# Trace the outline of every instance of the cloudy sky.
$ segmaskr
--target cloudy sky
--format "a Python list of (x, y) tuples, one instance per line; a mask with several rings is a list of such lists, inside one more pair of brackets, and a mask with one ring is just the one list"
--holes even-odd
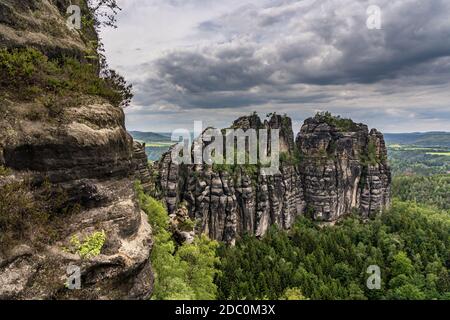
[[(118, 0), (123, 9), (118, 18), (118, 29), (103, 30), (102, 35), (110, 65), (122, 73), (134, 86), (135, 97), (131, 107), (127, 108), (127, 129), (134, 130), (167, 132), (177, 128), (193, 129), (193, 120), (202, 120), (206, 124), (224, 128), (237, 117), (256, 111), (263, 116), (270, 112), (286, 113), (294, 119), (294, 131), (298, 131), (303, 120), (318, 111), (328, 110), (388, 132), (433, 131), (450, 131), (450, 1), (446, 0), (162, 0)], [(367, 28), (368, 15), (367, 9), (370, 5), (377, 5), (381, 10), (381, 29)]]

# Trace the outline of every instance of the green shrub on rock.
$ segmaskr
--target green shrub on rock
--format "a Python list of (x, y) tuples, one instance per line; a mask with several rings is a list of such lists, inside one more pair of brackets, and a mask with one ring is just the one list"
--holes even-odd
[(103, 230), (99, 232), (95, 232), (81, 240), (75, 235), (71, 237), (70, 243), (72, 247), (71, 252), (78, 254), (82, 259), (87, 259), (92, 258), (100, 254), (106, 240), (106, 234)]
[(127, 84), (124, 78), (111, 69), (104, 70), (99, 74), (98, 66), (95, 64), (81, 62), (75, 58), (65, 57), (50, 60), (38, 50), (31, 48), (17, 49), (12, 50), (0, 49), (0, 88), (4, 88), (15, 93), (13, 96), (19, 100), (33, 100), (43, 95), (55, 95), (59, 97), (75, 96), (82, 94), (102, 97), (115, 106), (127, 106), (132, 98), (131, 85)]
[(31, 192), (30, 186), (24, 182), (13, 182), (0, 186), (0, 252), (6, 251), (14, 245), (24, 241), (34, 240), (35, 238), (39, 237), (42, 230), (49, 219), (49, 215), (43, 203), (36, 199)]

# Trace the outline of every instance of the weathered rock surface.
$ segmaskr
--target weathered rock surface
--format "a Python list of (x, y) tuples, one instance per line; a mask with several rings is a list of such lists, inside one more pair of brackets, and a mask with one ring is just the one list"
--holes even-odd
[(364, 217), (368, 217), (381, 211), (389, 205), (390, 197), (390, 170), (387, 163), (386, 150), (382, 134), (373, 129), (369, 134), (367, 126), (362, 124), (355, 124), (349, 129), (343, 130), (325, 122), (319, 117), (315, 117), (306, 120), (297, 137), (297, 146), (303, 159), (300, 169), (304, 186), (304, 194), (308, 207), (315, 220), (334, 221), (344, 215), (349, 213), (354, 209), (359, 210)]
[(307, 119), (295, 141), (290, 118), (273, 114), (270, 119), (263, 122), (255, 115), (240, 118), (233, 123), (232, 128), (280, 130), (280, 151), (287, 159), (281, 162), (279, 175), (262, 176), (260, 169), (250, 170), (245, 166), (235, 166), (231, 169), (206, 165), (177, 165), (171, 161), (171, 150), (155, 165), (160, 177), (158, 183), (170, 213), (174, 213), (181, 202), (186, 202), (190, 217), (198, 222), (197, 233), (207, 233), (211, 238), (233, 244), (237, 238), (247, 233), (258, 236), (264, 235), (270, 226), (274, 224), (289, 230), (297, 216), (308, 214), (315, 220), (332, 222), (356, 209), (364, 218), (379, 213), (390, 204), (390, 170), (386, 160), (386, 150), (382, 134), (373, 129), (369, 134), (367, 126), (355, 123), (348, 131), (327, 123), (319, 117)]
[(195, 236), (195, 232), (192, 220), (190, 218), (189, 213), (187, 209), (184, 205), (180, 205), (178, 209), (173, 213), (169, 215), (170, 221), (169, 219), (170, 228), (174, 238), (180, 245), (185, 243), (189, 244), (193, 243)]
[(144, 144), (134, 141), (133, 146), (133, 157), (134, 167), (136, 175), (136, 179), (140, 181), (145, 192), (150, 194), (154, 189), (154, 180), (151, 176), (151, 173), (149, 165), (148, 158), (145, 151), (145, 142)]
[[(30, 180), (30, 192), (38, 194), (45, 185), (50, 185), (51, 192), (64, 194), (64, 201), (54, 198), (49, 198), (48, 207), (60, 206), (53, 211), (61, 214), (49, 217), (49, 225), (41, 226), (52, 240), (44, 243), (32, 240), (39, 237), (34, 234), (25, 234), (19, 239), (15, 239), (10, 249), (5, 242), (0, 244), (0, 299), (136, 299), (149, 297), (152, 289), (153, 279), (149, 258), (152, 245), (151, 228), (144, 213), (139, 208), (133, 186), (134, 178), (144, 175), (144, 165), (139, 148), (125, 130), (123, 110), (96, 96), (80, 96), (77, 104), (61, 108), (59, 113), (50, 117), (29, 117), (30, 112), (40, 113), (43, 107), (37, 102), (10, 98), (6, 95), (0, 102), (0, 166), (7, 168), (8, 173), (0, 177), (0, 187), (15, 181)], [(0, 0), (0, 48), (15, 48), (31, 46), (40, 50), (46, 55), (82, 57), (89, 53), (88, 40), (85, 34), (68, 30), (63, 15), (70, 1), (62, 0), (24, 1)], [(106, 235), (106, 241), (99, 255), (83, 259), (69, 249), (74, 235), (80, 239), (103, 230)], [(71, 265), (79, 266), (81, 273), (81, 290), (66, 289), (67, 268)], [(85, 2), (80, 0), (71, 3), (79, 3), (85, 6)], [(77, 210), (63, 210), (77, 206)]]
[[(91, 208), (83, 207), (79, 212), (65, 216), (63, 222), (58, 229), (58, 241), (48, 245), (40, 245), (33, 243), (18, 244), (5, 256), (0, 258), (0, 299), (137, 299), (147, 297), (151, 292), (153, 277), (149, 260), (149, 252), (152, 244), (151, 231), (147, 218), (137, 205), (132, 192), (133, 186), (131, 179), (111, 179), (107, 181), (90, 180), (68, 181), (64, 185), (73, 188), (78, 183), (78, 196), (82, 193), (89, 201)], [(100, 255), (84, 260), (77, 254), (66, 252), (71, 245), (70, 239), (76, 235), (80, 240), (98, 230), (105, 231), (107, 238)], [(67, 268), (72, 265), (79, 267), (81, 274), (81, 290), (68, 290), (65, 285), (68, 278)]]
[[(246, 170), (244, 166), (236, 166), (233, 172), (217, 169), (207, 165), (176, 165), (171, 160), (171, 154), (169, 150), (157, 164), (160, 175), (159, 184), (170, 214), (173, 213), (181, 202), (185, 201), (191, 218), (195, 221), (199, 221), (197, 228), (197, 233), (206, 233), (209, 237), (232, 244), (240, 236), (246, 233), (258, 236), (263, 236), (271, 225), (276, 224), (283, 228), (289, 228), (297, 216), (303, 213), (305, 205), (299, 171), (295, 165), (289, 164), (282, 165), (279, 174), (272, 176), (262, 176), (258, 170), (254, 172)], [(294, 146), (291, 119), (275, 115), (268, 121), (262, 122), (258, 116), (253, 115), (249, 117), (242, 117), (233, 123), (232, 128), (251, 129), (280, 129), (280, 149), (284, 152), (293, 153)]]
[[(85, 0), (18, 0), (2, 0), (0, 3), (0, 48), (23, 47), (33, 47), (37, 48), (49, 56), (62, 55), (76, 56), (83, 59), (86, 53), (87, 45), (83, 35), (75, 31), (68, 31), (65, 17), (67, 8), (72, 4), (80, 6), (83, 10), (87, 8)], [(96, 37), (94, 30), (89, 33), (89, 37)]]

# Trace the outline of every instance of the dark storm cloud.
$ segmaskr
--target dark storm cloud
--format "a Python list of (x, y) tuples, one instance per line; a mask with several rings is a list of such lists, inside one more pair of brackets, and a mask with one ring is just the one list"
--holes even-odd
[(263, 65), (261, 61), (253, 56), (254, 52), (252, 48), (246, 47), (240, 47), (235, 49), (224, 49), (211, 56), (209, 56), (194, 52), (178, 52), (170, 54), (163, 58), (157, 61), (155, 65), (158, 71), (159, 77), (169, 82), (175, 86), (178, 86), (191, 93), (197, 93), (215, 91), (224, 91), (247, 90), (257, 85), (268, 84), (267, 80), (274, 71)]
[(200, 24), (198, 30), (204, 33), (219, 33), (223, 41), (213, 42), (209, 45), (186, 50), (175, 50), (156, 60), (153, 65), (157, 73), (138, 85), (137, 103), (150, 104), (163, 101), (175, 104), (183, 108), (208, 108), (239, 107), (271, 102), (284, 103), (296, 103), (320, 101), (326, 98), (327, 94), (309, 94), (301, 90), (295, 92), (297, 85), (313, 85), (320, 86), (358, 84), (374, 84), (395, 80), (395, 85), (400, 87), (409, 83), (433, 85), (448, 81), (450, 46), (450, 3), (444, 0), (418, 1), (378, 1), (382, 12), (382, 30), (369, 30), (366, 26), (368, 1), (348, 1), (307, 1), (304, 6), (299, 1), (274, 1), (271, 6), (260, 7), (253, 5), (245, 6), (234, 12)]
[[(173, 126), (190, 126), (192, 120), (205, 120), (217, 126), (228, 125), (234, 118), (256, 110), (262, 114), (275, 111), (289, 114), (298, 124), (316, 112), (327, 110), (388, 131), (448, 130), (450, 123), (450, 2), (445, 0), (227, 0), (120, 0), (123, 7), (118, 30), (103, 34), (110, 63), (122, 73), (134, 85), (135, 97), (131, 107), (127, 109), (127, 125), (135, 129), (170, 131)], [(367, 9), (373, 3), (381, 8), (382, 30), (370, 30), (366, 27)]]
[(332, 101), (334, 97), (331, 93), (323, 92), (314, 92), (302, 95), (290, 94), (288, 89), (277, 88), (274, 93), (274, 87), (262, 87), (257, 92), (245, 91), (217, 91), (213, 90), (200, 92), (196, 93), (191, 91), (187, 92), (177, 89), (166, 83), (149, 78), (146, 82), (140, 84), (136, 87), (137, 91), (135, 98), (135, 102), (139, 105), (168, 104), (178, 106), (184, 109), (189, 109), (202, 108), (209, 109), (232, 108), (239, 108), (269, 103), (326, 103)]

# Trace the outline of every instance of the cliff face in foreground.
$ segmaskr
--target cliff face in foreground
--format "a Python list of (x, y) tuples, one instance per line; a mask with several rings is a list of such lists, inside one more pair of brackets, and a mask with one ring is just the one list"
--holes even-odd
[[(133, 146), (133, 140), (125, 130), (123, 110), (110, 101), (113, 93), (108, 91), (105, 83), (98, 78), (98, 61), (87, 64), (93, 51), (92, 43), (97, 40), (93, 27), (78, 31), (71, 31), (66, 27), (64, 15), (70, 1), (61, 0), (25, 1), (0, 0), (0, 66), (2, 73), (0, 86), (0, 299), (127, 299), (148, 297), (152, 287), (152, 274), (149, 259), (152, 244), (151, 229), (146, 217), (139, 207), (133, 187), (137, 169), (142, 169), (139, 146)], [(73, 271), (68, 271), (69, 265), (78, 267), (81, 273), (81, 290), (66, 289), (66, 281)], [(85, 7), (85, 1), (73, 1), (77, 3)]]
[(273, 223), (285, 229), (290, 228), (296, 217), (302, 215), (307, 215), (317, 221), (332, 222), (355, 210), (365, 217), (377, 214), (389, 206), (391, 177), (386, 158), (386, 149), (382, 134), (373, 129), (370, 133), (367, 126), (327, 115), (320, 115), (306, 120), (295, 142), (290, 118), (274, 115), (263, 123), (257, 115), (253, 115), (235, 120), (232, 128), (276, 129), (280, 129), (280, 145), (281, 159), (280, 174), (264, 177), (257, 166), (239, 166), (177, 165), (172, 162), (170, 152), (166, 153), (155, 166), (160, 178), (158, 183), (170, 213), (175, 212), (180, 205), (186, 206), (192, 219), (198, 221), (197, 232), (207, 233), (211, 238), (233, 244), (238, 237), (246, 233), (262, 237)]

